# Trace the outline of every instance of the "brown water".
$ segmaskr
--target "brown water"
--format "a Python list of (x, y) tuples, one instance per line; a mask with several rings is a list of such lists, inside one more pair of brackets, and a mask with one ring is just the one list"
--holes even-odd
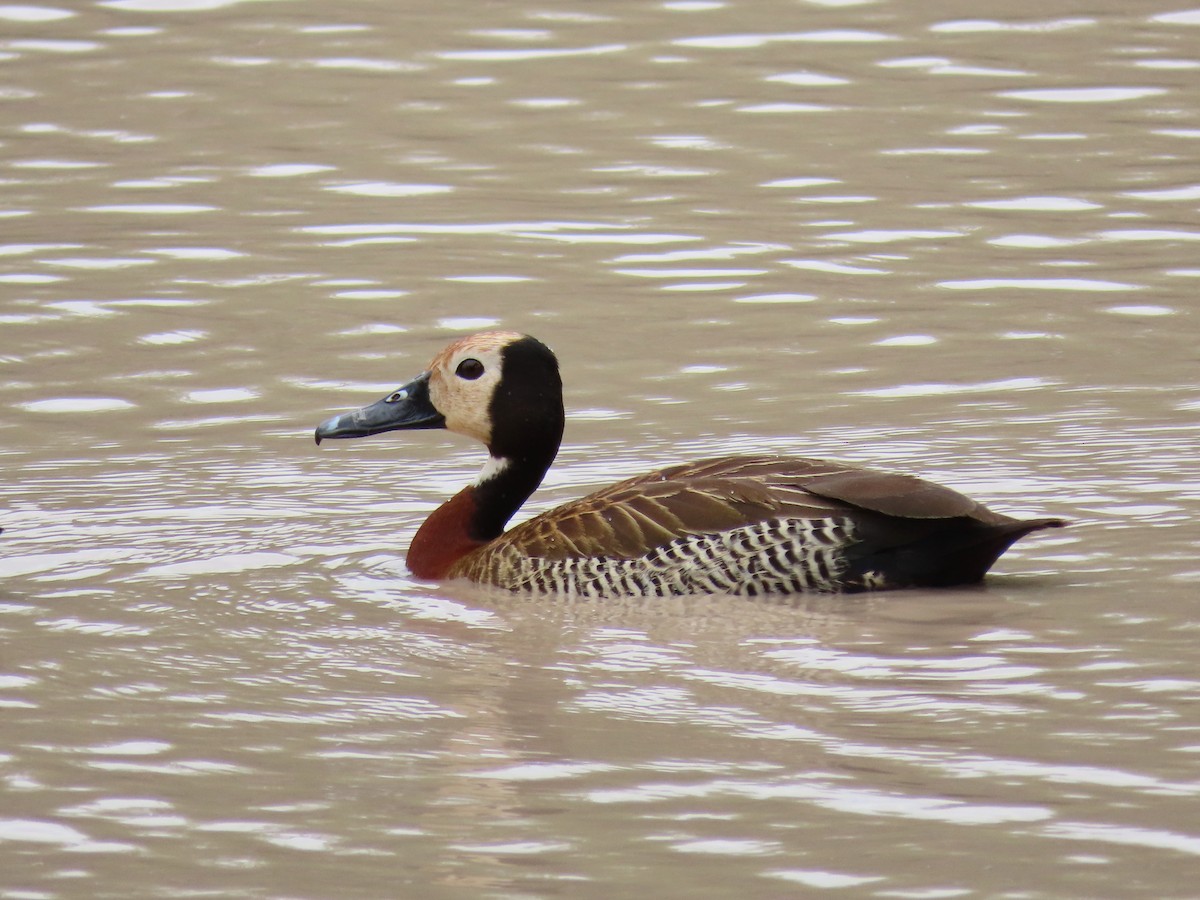
[[(1007, 898), (1196, 897), (1200, 869), (1199, 388), (1200, 12), (1162, 3), (992, 4), (983, 16), (950, 2), (368, 3), (110, 0), (0, 9), (0, 898), (762, 897)], [(494, 325), (538, 334), (562, 356), (570, 415), (566, 445), (536, 508), (676, 458), (754, 449), (832, 456), (933, 477), (1013, 514), (1068, 516), (1074, 528), (1020, 544), (984, 588), (770, 605), (719, 598), (578, 605), (539, 603), (409, 579), (401, 552), (425, 512), (474, 474), (480, 451), (439, 432), (314, 447), (311, 429), (332, 411), (367, 403), (417, 372), (450, 337)]]

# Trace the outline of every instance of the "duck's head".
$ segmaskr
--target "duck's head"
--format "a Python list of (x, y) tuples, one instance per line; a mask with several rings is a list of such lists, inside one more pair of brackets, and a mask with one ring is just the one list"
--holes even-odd
[(354, 438), (396, 430), (443, 428), (479, 440), (488, 447), (493, 458), (511, 460), (530, 455), (532, 450), (550, 448), (551, 459), (561, 440), (564, 419), (561, 381), (556, 357), (549, 348), (531, 336), (510, 332), (486, 332), (459, 339), (436, 355), (425, 372), (382, 399), (362, 409), (334, 416), (318, 426), (314, 435), (318, 444), (325, 438)]

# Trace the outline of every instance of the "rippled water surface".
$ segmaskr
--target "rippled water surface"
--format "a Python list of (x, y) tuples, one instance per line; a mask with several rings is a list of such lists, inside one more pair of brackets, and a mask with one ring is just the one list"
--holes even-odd
[[(0, 898), (764, 897), (1194, 898), (1200, 853), (1199, 425), (1200, 10), (1163, 2), (975, 5), (941, 2), (369, 3), (112, 0), (0, 8)], [(449, 338), (490, 326), (533, 332), (559, 351), (567, 384), (568, 439), (535, 509), (677, 458), (757, 450), (835, 457), (936, 478), (1014, 515), (1064, 515), (1074, 527), (1019, 544), (984, 588), (767, 604), (721, 598), (569, 605), (412, 581), (401, 556), (422, 516), (475, 473), (480, 452), (443, 433), (420, 432), (315, 448), (311, 429), (332, 411), (367, 403), (415, 374)]]

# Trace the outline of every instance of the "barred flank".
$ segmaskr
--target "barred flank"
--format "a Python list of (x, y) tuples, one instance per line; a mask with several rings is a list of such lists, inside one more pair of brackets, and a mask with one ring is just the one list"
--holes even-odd
[(707, 593), (751, 595), (841, 590), (840, 576), (846, 567), (842, 548), (855, 542), (853, 522), (845, 518), (822, 519), (771, 519), (718, 533), (681, 536), (637, 558), (584, 557), (549, 559), (513, 554), (493, 561), (489, 581), (510, 589), (592, 598), (635, 595), (654, 596)]

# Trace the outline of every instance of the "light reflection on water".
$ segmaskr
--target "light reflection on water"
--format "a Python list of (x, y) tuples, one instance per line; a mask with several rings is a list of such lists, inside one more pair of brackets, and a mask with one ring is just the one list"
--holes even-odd
[[(1181, 896), (1196, 853), (1193, 598), (1197, 472), (1191, 280), (1195, 61), (1182, 51), (1198, 20), (1186, 11), (955, 18), (933, 7), (668, 3), (620, 11), (445, 6), (418, 12), (381, 6), (115, 0), (90, 9), (0, 6), (5, 199), (0, 204), (0, 387), (4, 408), (0, 502), (0, 710), (0, 867), (12, 896), (135, 896), (192, 890), (235, 896), (511, 896), (728, 895), (837, 887), (875, 896), (1108, 895)], [(492, 326), (533, 331), (560, 350), (568, 387), (568, 443), (531, 512), (659, 464), (735, 451), (828, 456), (932, 477), (1015, 515), (1066, 515), (1073, 528), (1018, 545), (985, 589), (868, 598), (536, 604), (471, 588), (414, 583), (401, 558), (417, 522), (483, 461), (463, 443), (432, 433), (316, 450), (310, 430), (327, 413), (373, 400), (416, 373), (447, 338)]]

